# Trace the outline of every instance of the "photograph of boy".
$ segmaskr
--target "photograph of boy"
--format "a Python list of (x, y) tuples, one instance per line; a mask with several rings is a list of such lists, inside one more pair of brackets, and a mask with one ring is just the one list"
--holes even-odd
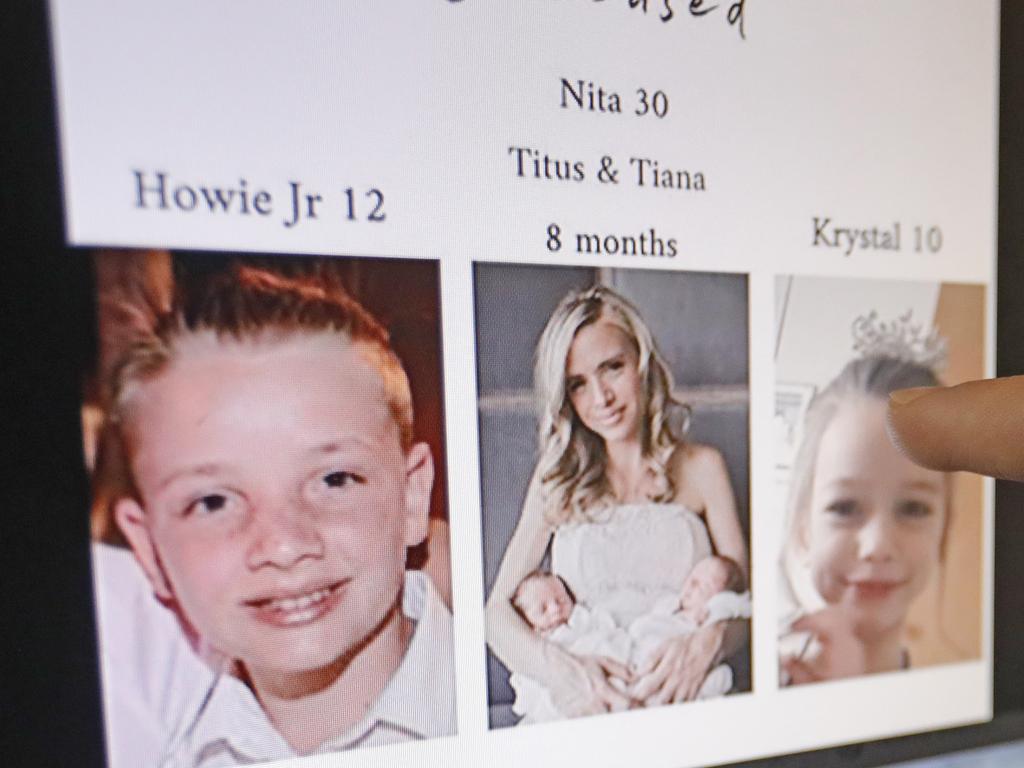
[[(441, 433), (437, 268), (434, 262), (109, 252), (96, 257), (100, 340), (93, 400), (84, 420), (95, 441), (94, 556), (109, 757), (113, 766), (233, 766), (453, 734), (455, 727), (447, 531), (444, 509), (431, 511)], [(435, 423), (416, 426), (410, 378), (382, 318), (392, 327), (409, 330), (403, 343), (428, 352), (416, 362), (417, 392), (436, 401), (422, 409)], [(352, 296), (356, 291), (377, 305), (373, 314)]]
[(910, 462), (891, 441), (886, 427), (888, 395), (896, 390), (956, 383), (984, 376), (984, 287), (968, 285), (786, 276), (776, 280), (777, 356), (777, 454), (785, 459), (777, 462), (777, 483), (786, 507), (778, 519), (784, 530), (780, 569), (780, 682), (789, 686), (883, 672), (894, 672), (981, 657), (982, 483), (977, 476), (929, 471)]
[(749, 535), (748, 531), (749, 419), (747, 279), (746, 275), (605, 268), (475, 264), (480, 439), (488, 657), (489, 717), (492, 728), (678, 703), (749, 690)]

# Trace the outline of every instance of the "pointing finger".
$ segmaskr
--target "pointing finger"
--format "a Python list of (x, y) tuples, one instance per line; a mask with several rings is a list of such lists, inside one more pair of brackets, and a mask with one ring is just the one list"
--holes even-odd
[(892, 392), (889, 402), (889, 422), (890, 434), (897, 446), (912, 460), (924, 466), (941, 471), (965, 470), (1007, 479), (1024, 480), (1024, 376), (970, 382), (949, 388), (917, 388)]

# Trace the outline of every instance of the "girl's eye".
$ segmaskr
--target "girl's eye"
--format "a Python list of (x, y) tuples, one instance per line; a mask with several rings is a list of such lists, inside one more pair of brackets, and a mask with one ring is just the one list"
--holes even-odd
[(839, 518), (845, 519), (853, 517), (859, 510), (857, 501), (853, 499), (838, 499), (828, 504), (825, 509), (829, 513)]
[(583, 382), (577, 379), (575, 380), (570, 380), (567, 385), (567, 389), (570, 395), (573, 395), (580, 391), (583, 386)]
[(203, 515), (210, 515), (224, 510), (228, 504), (228, 499), (226, 495), (222, 494), (207, 494), (195, 500), (189, 504), (185, 511), (186, 515), (194, 514)]
[(932, 514), (932, 509), (931, 505), (923, 501), (915, 500), (905, 500), (898, 505), (898, 513), (901, 517), (913, 519), (919, 519), (927, 517)]
[(365, 483), (365, 478), (352, 472), (344, 471), (336, 471), (325, 475), (323, 479), (324, 484), (330, 488), (341, 488), (353, 484), (361, 484)]

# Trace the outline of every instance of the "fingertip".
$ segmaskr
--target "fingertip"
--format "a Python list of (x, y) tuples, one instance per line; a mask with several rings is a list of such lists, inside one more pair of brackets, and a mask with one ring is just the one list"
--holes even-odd
[(633, 687), (630, 692), (630, 697), (636, 700), (646, 702), (648, 698), (653, 694), (652, 685), (641, 682)]
[(658, 692), (646, 698), (644, 702), (645, 707), (656, 707), (664, 705), (668, 699), (663, 692)]
[(621, 678), (627, 677), (631, 674), (629, 668), (624, 664), (614, 659), (606, 657), (605, 662), (606, 670)]
[(891, 439), (898, 449), (911, 460), (930, 469), (946, 472), (964, 470), (1009, 479), (1024, 479), (1024, 453), (1020, 446), (1020, 435), (1024, 427), (1024, 376), (968, 382), (952, 387), (917, 388), (897, 391), (888, 398), (887, 427)]
[(928, 386), (916, 387), (895, 390), (890, 393), (889, 399), (891, 404), (895, 406), (901, 406), (906, 405), (938, 389), (938, 387)]
[(624, 711), (629, 708), (630, 699), (620, 694), (616, 691), (609, 687), (605, 694), (605, 700), (610, 710), (614, 712)]
[(939, 393), (943, 390), (938, 387), (917, 387), (895, 391), (890, 394), (886, 414), (886, 428), (890, 439), (897, 449), (915, 463), (937, 470), (947, 470), (948, 453), (940, 450), (946, 442), (945, 433), (948, 422), (943, 421)]

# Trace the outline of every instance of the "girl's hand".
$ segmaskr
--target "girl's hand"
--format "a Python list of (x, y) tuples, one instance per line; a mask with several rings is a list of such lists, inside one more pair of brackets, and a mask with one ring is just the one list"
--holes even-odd
[(843, 609), (836, 605), (801, 618), (792, 625), (792, 631), (812, 633), (821, 649), (811, 658), (785, 657), (781, 659), (781, 666), (788, 676), (790, 686), (862, 675), (867, 671), (866, 657), (864, 645), (855, 635), (852, 621)]
[(634, 702), (626, 695), (615, 688), (610, 682), (610, 678), (618, 678), (627, 683), (631, 681), (632, 677), (627, 667), (611, 658), (603, 656), (592, 656), (576, 657), (570, 656), (575, 679), (573, 685), (564, 691), (552, 690), (552, 698), (557, 709), (568, 717), (573, 717), (629, 710)]
[(631, 691), (632, 697), (647, 706), (657, 706), (669, 703), (694, 700), (710, 669), (721, 656), (725, 627), (724, 622), (718, 622), (686, 636), (668, 639), (634, 676), (637, 680)]

